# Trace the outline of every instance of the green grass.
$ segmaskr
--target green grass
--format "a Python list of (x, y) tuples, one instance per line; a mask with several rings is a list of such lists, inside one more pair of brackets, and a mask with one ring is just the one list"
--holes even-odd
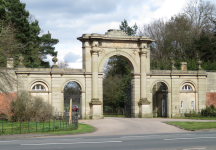
[(205, 120), (216, 120), (216, 117), (177, 117), (174, 119), (192, 119)]
[(49, 134), (72, 134), (81, 133), (90, 132), (94, 131), (94, 127), (89, 125), (79, 123), (78, 128), (77, 130), (69, 131), (63, 131), (49, 132)]
[(216, 122), (165, 122), (172, 125), (175, 125), (181, 127), (185, 129), (195, 130), (208, 129), (216, 128)]
[[(33, 133), (43, 133), (58, 132), (63, 130), (64, 131), (71, 131), (75, 129), (75, 125), (74, 123), (70, 124), (68, 124), (68, 121), (56, 120), (49, 120), (51, 121), (42, 122), (38, 122), (34, 121), (30, 122), (21, 122), (21, 124), (20, 126), (20, 122), (14, 122), (4, 121), (0, 121), (0, 135), (5, 134), (7, 135), (8, 134)], [(3, 129), (2, 127), (3, 125)]]
[(125, 116), (123, 115), (104, 115), (104, 117), (118, 117), (125, 118)]

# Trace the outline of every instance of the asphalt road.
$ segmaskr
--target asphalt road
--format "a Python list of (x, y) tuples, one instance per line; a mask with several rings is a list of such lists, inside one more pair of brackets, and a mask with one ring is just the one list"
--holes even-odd
[(161, 123), (170, 119), (142, 119), (136, 118), (132, 119), (126, 118), (108, 118), (101, 120), (81, 121), (81, 122), (93, 125), (98, 129), (96, 132), (87, 134), (75, 135), (56, 136), (42, 137), (23, 139), (0, 140), (0, 150), (27, 150), (31, 149), (36, 150), (55, 150), (59, 149), (70, 150), (110, 150), (144, 150), (142, 149), (164, 150), (216, 150), (216, 132), (195, 132), (182, 130), (172, 126)]
[(39, 150), (37, 149), (44, 150), (55, 150), (59, 149), (70, 150), (74, 149), (75, 150), (140, 150), (147, 149), (162, 150), (160, 149), (167, 150), (181, 150), (185, 149), (190, 150), (188, 149), (195, 150), (216, 150), (216, 137), (215, 133), (211, 132), (206, 133), (204, 132), (191, 132), (189, 133), (181, 133), (175, 134), (177, 133), (163, 134), (153, 134), (122, 136), (117, 135), (113, 136), (100, 136), (88, 137), (84, 136), (76, 137), (70, 136), (60, 137), (36, 138), (28, 139), (8, 140), (4, 140), (0, 141), (0, 149), (3, 150)]

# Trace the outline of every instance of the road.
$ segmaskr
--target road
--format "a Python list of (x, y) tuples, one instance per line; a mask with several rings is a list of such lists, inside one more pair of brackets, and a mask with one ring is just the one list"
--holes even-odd
[[(182, 130), (172, 126), (161, 123), (164, 121), (168, 121), (171, 119), (151, 119), (131, 118), (133, 119), (125, 118), (106, 118), (102, 120), (85, 120), (81, 122), (93, 125), (97, 128), (97, 131), (93, 133), (76, 135), (54, 136), (33, 138), (26, 139), (22, 139), (0, 140), (0, 150), (24, 150), (31, 149), (36, 150), (40, 149), (49, 150), (53, 150), (62, 149), (67, 150), (71, 149), (80, 150), (121, 150), (141, 150), (145, 149), (164, 150), (181, 150), (185, 149), (198, 150), (216, 150), (216, 132), (195, 132)], [(173, 121), (179, 121), (177, 120), (172, 120)]]

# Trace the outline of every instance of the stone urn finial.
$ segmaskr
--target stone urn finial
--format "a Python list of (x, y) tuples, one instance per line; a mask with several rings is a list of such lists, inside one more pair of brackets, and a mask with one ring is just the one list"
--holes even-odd
[(18, 68), (25, 68), (25, 66), (23, 64), (24, 58), (21, 54), (18, 59), (20, 62), (18, 66)]
[(175, 61), (173, 59), (171, 62), (172, 66), (172, 70), (177, 70), (175, 66), (173, 65), (175, 65)]
[(59, 68), (59, 67), (56, 63), (58, 60), (56, 56), (55, 55), (52, 59), (52, 60), (54, 63), (51, 68)]
[(198, 63), (198, 70), (203, 70), (202, 66), (201, 68), (202, 61), (199, 60)]
[(55, 55), (52, 59), (52, 60), (54, 63), (55, 66), (56, 64), (56, 63), (58, 60), (56, 56)]

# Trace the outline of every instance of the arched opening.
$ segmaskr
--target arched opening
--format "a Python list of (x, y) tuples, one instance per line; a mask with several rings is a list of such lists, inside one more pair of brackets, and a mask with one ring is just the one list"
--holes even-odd
[(131, 73), (134, 69), (133, 70), (133, 66), (131, 63), (126, 57), (120, 56), (112, 56), (105, 62), (103, 70), (104, 73), (103, 78), (103, 112), (104, 116), (115, 115), (121, 115), (127, 117), (131, 117), (132, 113), (131, 110), (132, 96)]
[(67, 83), (64, 87), (64, 112), (69, 112), (70, 99), (72, 99), (72, 113), (78, 113), (78, 114), (80, 118), (81, 110), (81, 89), (80, 85), (77, 82), (71, 81)]
[(162, 82), (158, 82), (154, 84), (152, 91), (153, 107), (152, 106), (153, 110), (153, 116), (156, 117), (167, 117), (168, 115), (168, 106), (167, 108), (168, 100), (168, 88), (166, 84)]

